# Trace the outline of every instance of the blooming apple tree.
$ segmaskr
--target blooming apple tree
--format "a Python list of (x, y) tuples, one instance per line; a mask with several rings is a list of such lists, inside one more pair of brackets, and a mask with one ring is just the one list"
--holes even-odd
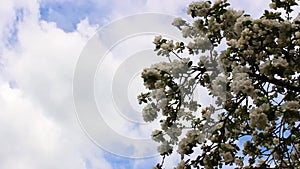
[[(158, 151), (163, 158), (162, 162), (158, 164), (153, 168), (164, 168), (165, 157), (177, 152), (181, 159), (176, 167), (180, 169), (191, 168), (221, 168), (225, 166), (231, 166), (237, 168), (300, 168), (300, 77), (300, 17), (292, 18), (293, 7), (297, 5), (296, 0), (271, 0), (270, 7), (259, 19), (254, 19), (242, 11), (232, 9), (226, 0), (219, 0), (215, 2), (205, 1), (193, 2), (188, 7), (187, 12), (193, 19), (192, 23), (177, 17), (172, 24), (181, 30), (183, 37), (189, 39), (190, 43), (176, 42), (156, 35), (154, 41), (158, 55), (169, 58), (169, 62), (161, 62), (144, 69), (142, 73), (144, 84), (148, 91), (137, 96), (140, 104), (145, 104), (142, 114), (145, 121), (150, 122), (158, 119), (162, 127), (152, 132), (152, 139), (159, 143)], [(195, 89), (200, 86), (206, 88), (209, 94), (216, 102), (208, 105), (200, 105), (202, 97), (195, 97)], [(218, 50), (221, 45), (225, 46), (223, 50)]]

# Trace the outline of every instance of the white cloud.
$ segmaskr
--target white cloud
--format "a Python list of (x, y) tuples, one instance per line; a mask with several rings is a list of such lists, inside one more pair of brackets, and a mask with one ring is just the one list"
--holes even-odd
[[(3, 31), (13, 20), (16, 6), (24, 9), (24, 20), (17, 24), (18, 34), (18, 44), (12, 48), (4, 49), (1, 58), (4, 63), (4, 68), (1, 73), (2, 76), (0, 86), (0, 103), (1, 107), (0, 120), (1, 149), (0, 154), (0, 168), (7, 169), (37, 169), (41, 168), (45, 169), (50, 168), (62, 169), (69, 168), (79, 169), (86, 168), (86, 160), (89, 159), (91, 166), (105, 168), (110, 168), (110, 164), (107, 163), (103, 157), (96, 158), (93, 154), (94, 151), (99, 151), (83, 133), (77, 121), (72, 102), (72, 77), (75, 64), (80, 52), (88, 39), (96, 30), (96, 26), (90, 26), (87, 19), (78, 24), (78, 30), (71, 33), (67, 33), (57, 28), (55, 23), (49, 23), (39, 20), (39, 14), (37, 13), (39, 6), (37, 2), (28, 0), (26, 5), (16, 1), (10, 1), (12, 5), (9, 11), (0, 10), (1, 18), (11, 18), (1, 23), (2, 35), (6, 35), (7, 31)], [(8, 82), (10, 79), (16, 81), (18, 88), (14, 89), (9, 88)]]
[(167, 0), (163, 1), (159, 0), (147, 0), (147, 2), (145, 6), (147, 10), (148, 10), (151, 12), (160, 12), (175, 15), (179, 15), (186, 14), (185, 8), (186, 9), (189, 3), (194, 2), (191, 0), (186, 1), (178, 0)]
[(254, 3), (250, 0), (243, 1), (237, 0), (229, 0), (228, 2), (230, 3), (232, 8), (237, 9), (243, 10), (248, 14), (252, 14), (250, 15), (254, 18), (259, 18), (264, 12), (264, 10), (269, 9), (269, 5), (270, 1), (257, 1)]
[[(66, 134), (58, 123), (48, 117), (43, 107), (35, 103), (29, 98), (19, 89), (12, 89), (6, 84), (0, 84), (0, 102), (1, 106), (0, 121), (1, 148), (0, 155), (0, 168), (7, 169), (36, 169), (41, 168), (48, 169), (55, 168), (59, 169), (72, 168), (77, 168), (79, 169), (84, 168), (84, 162), (80, 155), (77, 151), (75, 145), (78, 145), (77, 141), (73, 141), (68, 138), (65, 138)], [(65, 162), (58, 162), (61, 158)]]

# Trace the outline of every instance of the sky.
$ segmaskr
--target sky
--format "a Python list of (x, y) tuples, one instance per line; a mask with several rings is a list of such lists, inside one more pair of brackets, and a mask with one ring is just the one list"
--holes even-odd
[[(149, 135), (152, 129), (158, 126), (158, 122), (150, 125), (142, 122), (139, 112), (140, 108), (134, 100), (138, 91), (143, 89), (138, 74), (142, 68), (150, 62), (156, 62), (160, 59), (151, 59), (151, 40), (156, 32), (163, 31), (172, 37), (171, 31), (165, 30), (170, 23), (163, 23), (162, 28), (158, 28), (160, 19), (170, 19), (165, 15), (187, 18), (185, 10), (190, 1), (174, 0), (49, 0), (3, 0), (5, 5), (0, 5), (0, 138), (0, 169), (7, 169), (107, 169), (150, 168), (160, 160), (154, 153), (146, 148), (154, 148), (149, 142)], [(268, 5), (268, 1), (231, 0), (232, 7), (242, 9), (256, 17), (259, 16)], [(90, 91), (95, 100), (95, 107), (99, 109), (94, 119), (88, 112), (90, 105), (84, 101)], [(164, 17), (150, 20), (143, 14), (148, 12), (159, 14)], [(140, 16), (132, 22), (115, 24), (118, 20), (125, 21), (133, 15)], [(84, 84), (85, 75), (90, 75), (95, 84)], [(177, 157), (173, 155), (166, 165), (171, 166), (175, 164)], [(119, 94), (117, 88), (126, 93), (126, 98)], [(120, 85), (126, 82), (127, 88), (122, 89)], [(123, 106), (121, 98), (129, 101)], [(139, 146), (133, 145), (130, 141), (134, 140)], [(106, 56), (97, 57), (102, 51)], [(95, 62), (88, 59), (95, 55)], [(103, 50), (99, 49), (97, 45), (104, 46)], [(84, 74), (85, 70), (95, 72)], [(150, 57), (140, 59), (141, 55)], [(138, 35), (141, 28), (143, 35)], [(103, 130), (106, 125), (110, 130)], [(93, 46), (94, 38), (97, 47)], [(90, 66), (95, 66), (95, 70), (92, 70)], [(111, 88), (116, 89), (110, 93)], [(132, 77), (127, 77), (129, 72)], [(81, 104), (78, 108), (77, 101)], [(148, 29), (152, 34), (147, 33)], [(97, 119), (100, 113), (101, 118)], [(139, 144), (145, 140), (144, 144)]]

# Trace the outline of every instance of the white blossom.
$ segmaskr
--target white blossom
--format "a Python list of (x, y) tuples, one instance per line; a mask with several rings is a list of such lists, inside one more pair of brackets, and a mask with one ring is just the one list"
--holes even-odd
[(189, 110), (194, 111), (196, 111), (198, 107), (197, 101), (190, 101), (188, 105)]
[(178, 136), (180, 136), (182, 132), (182, 131), (181, 127), (178, 126), (173, 124), (173, 125), (166, 130), (166, 133), (171, 137), (169, 138), (177, 140), (178, 138)]
[(231, 40), (227, 42), (227, 45), (232, 46), (230, 47), (237, 48), (238, 46), (238, 41), (235, 39), (231, 39)]
[(226, 26), (228, 27), (226, 28), (230, 28), (227, 26), (231, 25), (233, 26), (236, 21), (237, 18), (241, 17), (244, 12), (245, 11), (240, 10), (238, 11), (231, 8), (228, 8), (230, 9), (226, 9), (228, 10), (222, 15), (219, 17), (223, 20), (222, 24)]
[(205, 16), (211, 5), (207, 2), (200, 1), (198, 2), (192, 2), (189, 6), (187, 12), (187, 14), (194, 14), (196, 16)]
[(257, 127), (259, 130), (263, 130), (267, 127), (268, 123), (268, 119), (266, 114), (259, 109), (255, 108), (254, 108), (250, 110), (250, 126), (253, 128)]
[[(217, 0), (215, 1), (214, 5), (220, 5), (222, 2), (224, 2), (223, 0)], [(226, 2), (226, 1), (225, 1)]]
[(255, 89), (252, 83), (252, 80), (248, 78), (248, 74), (246, 73), (236, 73), (233, 78), (232, 85), (232, 89), (234, 93), (239, 94), (237, 93), (242, 92), (246, 94), (247, 94), (253, 98), (256, 96), (255, 91)]
[(271, 9), (275, 9), (276, 11), (277, 8), (276, 3), (273, 2), (269, 4), (269, 6)]
[(224, 153), (219, 154), (223, 157), (223, 158), (225, 162), (230, 162), (234, 160), (234, 158), (230, 152), (226, 152)]
[(211, 105), (207, 107), (202, 111), (202, 117), (206, 119), (210, 119), (211, 115), (215, 112), (215, 107)]
[(168, 102), (168, 99), (166, 98), (162, 98), (158, 103), (157, 107), (162, 110), (165, 110), (163, 109), (167, 106)]
[(237, 165), (241, 167), (242, 165), (243, 167), (243, 160), (239, 158), (235, 158), (235, 160), (234, 160)]
[(300, 31), (297, 31), (295, 34), (296, 39), (297, 38), (300, 38)]
[(152, 104), (147, 104), (143, 109), (142, 114), (144, 121), (149, 122), (154, 120), (157, 116), (157, 109), (154, 108)]
[(161, 49), (166, 50), (164, 51), (169, 51), (173, 50), (175, 46), (174, 45), (173, 40), (169, 40), (171, 41), (167, 41), (166, 43), (161, 44)]
[(207, 64), (211, 61), (209, 61), (209, 56), (205, 56), (203, 55), (201, 56), (200, 56), (198, 64), (199, 66), (204, 65), (209, 65)]
[(180, 17), (176, 18), (173, 20), (172, 25), (177, 26), (175, 27), (180, 28), (182, 26), (186, 25), (186, 21), (184, 20)]
[(188, 26), (183, 26), (182, 29), (182, 35), (184, 38), (191, 37), (192, 31), (190, 27)]
[(161, 70), (162, 71), (166, 72), (170, 72), (172, 67), (170, 63), (164, 62), (160, 62), (160, 63), (152, 65), (152, 68)]
[(186, 169), (185, 166), (185, 161), (182, 160), (177, 166), (176, 169)]
[(192, 150), (192, 147), (188, 146), (189, 142), (189, 139), (188, 138), (184, 138), (182, 139), (181, 139), (178, 145), (178, 149), (177, 152), (182, 155), (187, 154)]
[(222, 100), (226, 99), (226, 86), (228, 81), (226, 76), (225, 75), (221, 75), (217, 77), (213, 80), (212, 79), (211, 85), (211, 89), (212, 87), (211, 91), (215, 96), (219, 96)]
[(188, 65), (187, 65), (189, 61), (189, 58), (185, 58), (181, 60), (177, 60), (177, 59), (172, 62), (172, 67), (171, 71), (174, 76), (177, 77), (178, 77), (180, 73), (186, 73), (186, 72), (188, 69)]
[(172, 147), (170, 145), (167, 141), (163, 141), (161, 145), (160, 146), (159, 145), (157, 149), (160, 154), (167, 154), (171, 152), (172, 151)]
[(235, 33), (239, 36), (240, 36), (242, 31), (243, 31), (244, 25), (243, 27), (243, 22), (249, 21), (253, 21), (252, 20), (249, 16), (242, 16), (238, 18), (237, 19), (235, 25), (234, 23), (234, 27), (233, 29)]
[(269, 73), (271, 69), (271, 61), (268, 60), (259, 65), (260, 72), (264, 74), (269, 74)]
[(157, 80), (154, 85), (155, 85), (155, 88), (163, 88), (165, 85), (164, 81), (160, 80)]
[(230, 145), (232, 144), (226, 143), (221, 143), (221, 147), (229, 150), (234, 150), (235, 149), (234, 146)]
[(152, 139), (157, 142), (162, 142), (166, 140), (164, 139), (162, 131), (158, 130), (154, 130), (151, 135)]
[(152, 90), (151, 95), (151, 96), (157, 100), (161, 100), (161, 99), (165, 98), (164, 88), (160, 88)]
[(300, 105), (298, 101), (286, 101), (282, 106), (282, 107), (284, 110), (295, 111), (299, 111), (300, 107)]
[(216, 124), (216, 129), (220, 129), (224, 126), (224, 122), (220, 122)]
[(286, 68), (290, 65), (288, 63), (284, 58), (280, 57), (278, 58), (274, 58), (273, 61), (273, 66), (277, 67), (281, 67)]
[(162, 38), (162, 36), (160, 35), (156, 36), (155, 35), (154, 44), (159, 44)]
[(210, 40), (206, 37), (198, 37), (194, 38), (194, 49), (196, 49), (204, 51), (211, 49), (212, 44), (211, 44)]

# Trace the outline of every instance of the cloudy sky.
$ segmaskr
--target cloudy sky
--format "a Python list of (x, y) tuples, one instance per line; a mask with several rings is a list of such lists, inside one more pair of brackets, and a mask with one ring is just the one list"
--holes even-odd
[[(109, 132), (100, 130), (99, 138), (94, 138), (81, 120), (73, 98), (74, 73), (77, 68), (78, 61), (95, 35), (99, 34), (104, 26), (108, 27), (111, 23), (127, 16), (149, 12), (185, 17), (185, 10), (190, 1), (176, 0), (25, 0), (2, 0), (0, 7), (0, 130), (1, 141), (0, 147), (0, 169), (110, 169), (133, 168), (149, 168), (158, 161), (159, 157), (133, 159), (121, 156), (130, 156), (130, 154), (122, 153), (122, 140), (116, 140)], [(110, 77), (118, 77), (117, 81), (127, 75), (121, 74), (115, 75), (111, 72), (122, 72), (122, 64), (126, 69), (125, 59), (113, 53), (135, 53), (139, 49), (132, 49), (128, 50), (128, 46), (140, 41), (146, 42), (143, 38), (150, 39), (146, 35), (138, 39), (134, 39), (122, 45), (118, 46), (115, 52), (110, 52), (100, 67), (95, 76), (95, 97), (97, 101), (97, 106), (104, 109), (102, 116), (115, 133), (135, 139), (148, 139), (148, 135), (152, 126), (139, 127), (141, 123), (139, 118), (133, 119), (135, 114), (121, 112), (117, 115), (107, 107), (101, 105), (112, 105), (105, 93), (106, 87), (114, 86), (114, 80)], [(233, 7), (244, 9), (256, 17), (260, 15), (268, 4), (267, 1), (231, 0)], [(134, 93), (140, 81), (133, 78), (127, 92)], [(133, 27), (139, 27), (139, 24), (128, 26), (124, 26), (117, 29), (124, 30)], [(148, 20), (144, 20), (140, 25), (147, 25)], [(136, 106), (131, 97), (130, 106)], [(134, 147), (127, 151), (136, 151), (138, 147)], [(123, 120), (116, 120), (117, 116), (122, 116)], [(115, 152), (104, 151), (101, 147)], [(79, 92), (86, 93), (84, 88)], [(175, 160), (166, 164), (171, 165)], [(96, 120), (89, 117), (91, 121)], [(120, 150), (120, 154), (115, 150)]]

